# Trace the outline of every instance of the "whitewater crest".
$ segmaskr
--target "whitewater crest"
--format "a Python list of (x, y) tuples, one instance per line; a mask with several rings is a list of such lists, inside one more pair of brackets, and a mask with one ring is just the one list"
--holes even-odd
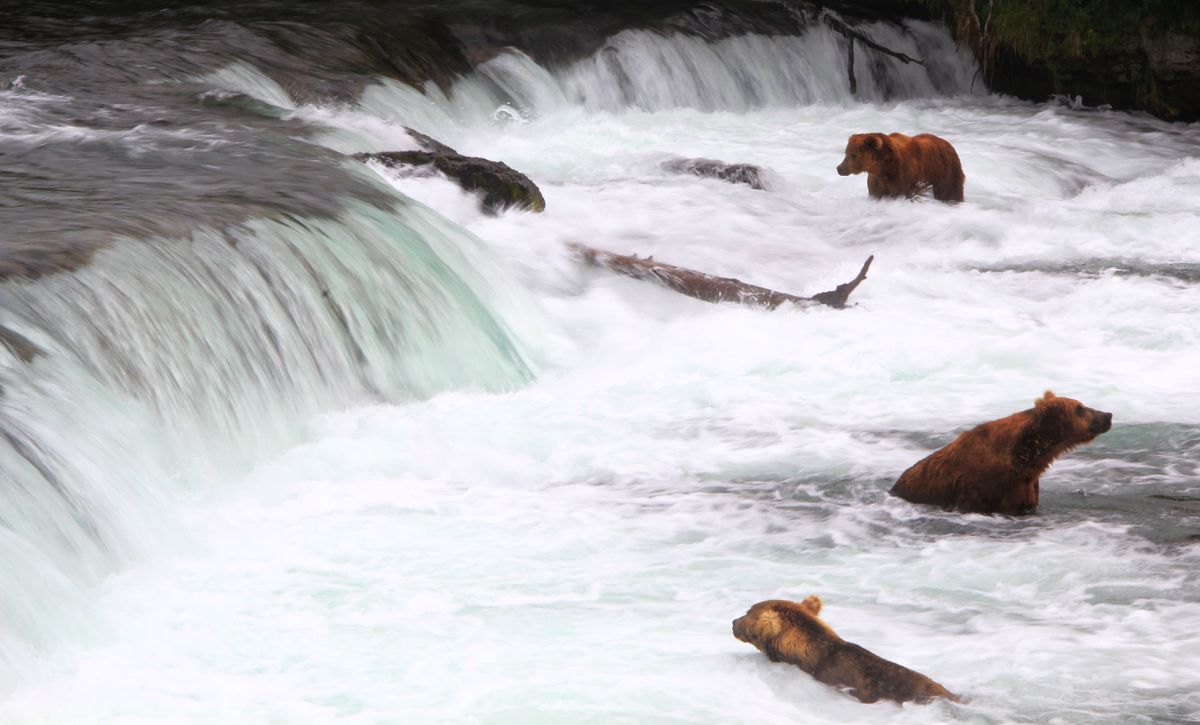
[(645, 31), (625, 31), (612, 38), (599, 53), (568, 68), (559, 75), (568, 95), (591, 110), (618, 111), (626, 108), (649, 111), (683, 108), (711, 111), (744, 112), (748, 110), (851, 101), (885, 101), (972, 93), (973, 63), (969, 54), (956, 47), (943, 28), (914, 20), (902, 26), (882, 22), (863, 25), (862, 31), (888, 47), (924, 60), (924, 64), (906, 63), (893, 57), (860, 49), (855, 58), (856, 92), (852, 92), (846, 66), (848, 39), (821, 23), (796, 36), (741, 35), (712, 42), (684, 35), (663, 35)]
[[(621, 29), (583, 57), (542, 64), (515, 46), (500, 50), (455, 80), (415, 86), (375, 77), (352, 102), (312, 103), (313, 89), (330, 85), (319, 69), (307, 68), (304, 83), (281, 83), (279, 68), (300, 69), (305, 62), (283, 49), (296, 30), (209, 23), (197, 31), (227, 58), (244, 46), (253, 58), (197, 73), (197, 58), (173, 58), (159, 35), (95, 56), (95, 83), (73, 96), (74, 84), (47, 75), (55, 68), (77, 73), (79, 48), (29, 54), (30, 73), (18, 73), (2, 92), (18, 111), (4, 116), (3, 138), (35, 159), (27, 178), (57, 177), (53, 198), (31, 196), (13, 209), (25, 238), (4, 250), (7, 278), (0, 287), (0, 510), (0, 557), (15, 564), (0, 574), (0, 667), (11, 667), (88, 626), (72, 612), (97, 582), (129, 559), (155, 549), (169, 523), (169, 501), (181, 491), (213, 485), (296, 440), (312, 415), (353, 402), (417, 400), (447, 389), (508, 390), (532, 378), (536, 353), (525, 340), (538, 314), (470, 233), (392, 190), (319, 144), (341, 151), (396, 150), (382, 145), (403, 135), (396, 121), (456, 139), (481, 126), (526, 125), (562, 110), (593, 114), (676, 109), (743, 112), (750, 109), (965, 93), (973, 70), (942, 30), (922, 23), (865, 26), (880, 41), (929, 60), (906, 68), (891, 58), (859, 53), (857, 97), (846, 86), (846, 39), (818, 22), (794, 37), (747, 32), (712, 39), (681, 32)], [(131, 60), (149, 52), (164, 62), (149, 71)], [(43, 211), (47, 201), (69, 211), (64, 219)], [(123, 93), (131, 97), (121, 115), (111, 103)], [(98, 180), (126, 179), (120, 189)]]
[[(957, 46), (943, 27), (916, 20), (901, 25), (879, 22), (863, 24), (859, 29), (883, 45), (924, 61), (910, 64), (885, 54), (860, 49), (855, 56), (856, 90), (852, 92), (846, 66), (849, 39), (824, 24), (814, 24), (798, 37), (746, 34), (713, 40), (682, 34), (627, 29), (610, 38), (599, 50), (585, 58), (559, 66), (543, 66), (517, 47), (504, 49), (463, 76), (446, 91), (430, 82), (420, 89), (386, 78), (366, 87), (356, 107), (376, 118), (396, 118), (422, 131), (459, 133), (465, 127), (515, 121), (524, 123), (543, 114), (575, 108), (589, 113), (686, 109), (740, 113), (755, 110), (862, 101), (891, 102), (909, 99), (981, 94), (987, 91), (977, 79), (977, 66), (970, 53)], [(251, 94), (255, 88), (248, 83), (240, 88)]]
[(227, 477), (296, 440), (313, 414), (352, 402), (413, 400), (447, 389), (506, 390), (530, 378), (531, 366), (506, 316), (521, 303), (467, 232), (412, 204), (388, 211), (351, 202), (340, 219), (265, 218), (222, 230), (198, 227), (185, 239), (116, 240), (85, 267), (30, 284), (10, 281), (0, 290), (1, 323), (19, 342), (0, 347), (0, 461), (1, 557), (10, 564), (0, 585), (0, 667), (20, 659), (20, 650), (44, 641), (48, 631), (62, 632), (54, 614), (122, 562), (151, 550), (162, 529), (169, 489)]
[[(1194, 482), (1200, 439), (1195, 368), (1197, 257), (1184, 241), (1196, 226), (1197, 134), (1144, 118), (977, 97), (976, 66), (937, 25), (856, 20), (853, 28), (922, 65), (856, 46), (850, 90), (847, 35), (811, 18), (779, 26), (708, 14), (651, 26), (626, 21), (646, 9), (598, 9), (595, 27), (568, 16), (546, 40), (527, 17), (457, 28), (479, 44), (429, 69), (449, 30), (443, 24), (410, 45), (375, 3), (288, 4), (259, 0), (215, 22), (159, 11), (80, 41), (55, 23), (28, 53), (0, 57), (0, 134), (14, 182), (0, 189), (7, 240), (0, 255), (0, 690), (0, 720), (288, 721), (373, 720), (727, 722), (917, 722), (940, 716), (999, 721), (1195, 720), (1200, 707)], [(885, 494), (901, 470), (989, 412), (1010, 410), (1050, 386), (1118, 411), (1121, 424), (1043, 479), (1038, 516), (1015, 521), (924, 511)], [(839, 602), (829, 624), (969, 696), (970, 704), (876, 710), (739, 650), (728, 621), (749, 603), (812, 591)], [(969, 181), (966, 204), (873, 201), (835, 170), (850, 132), (938, 132), (960, 150)], [(545, 211), (490, 214), (451, 181), (356, 162), (351, 155), (417, 150), (408, 128), (527, 174), (545, 194)], [(872, 252), (880, 261), (847, 310), (765, 311), (704, 302), (579, 263), (569, 242), (638, 276), (706, 270), (744, 291), (788, 290), (800, 299), (849, 279)], [(784, 3), (729, 3), (768, 16)], [(529, 12), (559, 12), (571, 3), (537, 3)]]

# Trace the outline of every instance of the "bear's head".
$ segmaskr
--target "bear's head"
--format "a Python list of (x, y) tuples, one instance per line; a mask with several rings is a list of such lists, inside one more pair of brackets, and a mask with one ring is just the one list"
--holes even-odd
[(887, 135), (882, 133), (851, 134), (846, 148), (844, 160), (837, 167), (837, 172), (843, 176), (875, 171), (891, 154), (891, 142)]
[(773, 660), (784, 660), (803, 666), (811, 660), (816, 652), (829, 643), (841, 639), (818, 616), (822, 607), (821, 599), (813, 594), (801, 602), (782, 600), (771, 600), (760, 602), (752, 606), (745, 615), (732, 621), (733, 634), (739, 640), (753, 645), (765, 653)]
[(1056, 396), (1052, 391), (1046, 391), (1043, 396), (1035, 401), (1034, 414), (1038, 421), (1038, 428), (1042, 438), (1053, 449), (1053, 453), (1057, 454), (1081, 444), (1089, 442), (1099, 435), (1111, 429), (1112, 421), (1112, 414), (1087, 407), (1078, 400)]

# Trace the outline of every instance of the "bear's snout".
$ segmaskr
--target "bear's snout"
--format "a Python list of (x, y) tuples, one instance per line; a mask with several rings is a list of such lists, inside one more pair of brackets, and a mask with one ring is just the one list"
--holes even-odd
[(845, 162), (844, 162), (836, 167), (837, 173), (842, 176), (850, 175), (850, 172), (847, 167)]
[(1112, 421), (1112, 413), (1100, 411), (1096, 411), (1090, 426), (1091, 431), (1098, 435), (1106, 432), (1111, 429)]
[(740, 641), (747, 642), (749, 641), (744, 635), (742, 631), (741, 624), (744, 617), (740, 617), (732, 621), (732, 632), (735, 638)]

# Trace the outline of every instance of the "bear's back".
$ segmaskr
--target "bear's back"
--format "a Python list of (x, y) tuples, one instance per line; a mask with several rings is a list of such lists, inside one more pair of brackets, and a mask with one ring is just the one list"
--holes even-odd
[(994, 513), (1003, 508), (1021, 509), (1023, 504), (1010, 502), (1015, 487), (1022, 486), (1027, 477), (1022, 475), (1013, 459), (1013, 448), (1027, 425), (1028, 410), (982, 424), (961, 433), (949, 444), (922, 459), (901, 474), (888, 493), (914, 503), (937, 505), (965, 512)]
[(854, 643), (843, 642), (813, 675), (816, 679), (831, 686), (849, 689), (852, 695), (865, 702), (874, 702), (885, 699), (900, 702), (924, 702), (936, 697), (945, 697), (957, 700), (955, 695), (925, 675), (886, 659)]

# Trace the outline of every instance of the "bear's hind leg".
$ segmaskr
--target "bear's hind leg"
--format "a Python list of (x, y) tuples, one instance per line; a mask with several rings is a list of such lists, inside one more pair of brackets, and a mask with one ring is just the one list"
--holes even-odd
[(963, 186), (962, 182), (957, 180), (943, 180), (933, 184), (933, 194), (935, 199), (945, 202), (954, 202), (956, 203), (964, 201)]

